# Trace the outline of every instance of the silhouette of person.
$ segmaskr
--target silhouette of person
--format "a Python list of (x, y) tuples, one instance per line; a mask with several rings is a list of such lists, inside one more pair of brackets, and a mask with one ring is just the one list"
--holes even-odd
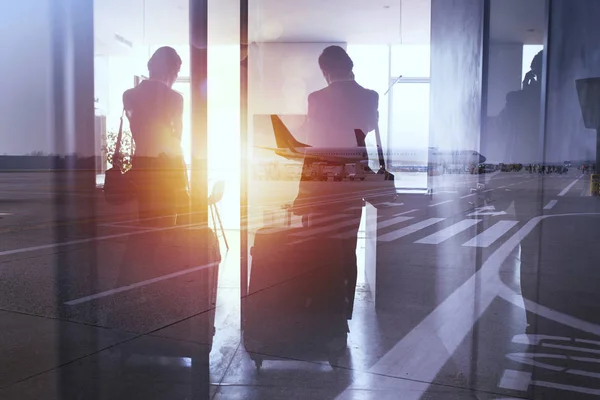
[(178, 75), (182, 62), (176, 51), (170, 47), (162, 47), (157, 49), (148, 62), (149, 79), (143, 81), (135, 88), (127, 90), (123, 95), (124, 109), (129, 120), (135, 145), (135, 154), (132, 160), (131, 174), (137, 186), (140, 222), (146, 225), (169, 225), (173, 223), (178, 207), (187, 197), (187, 179), (181, 146), (183, 103), (183, 96), (172, 89)]
[(356, 147), (357, 143), (354, 129), (360, 129), (366, 134), (374, 130), (378, 121), (378, 93), (363, 87), (355, 81), (353, 71), (354, 63), (344, 49), (339, 46), (330, 46), (324, 49), (318, 60), (319, 65), (328, 86), (312, 93), (308, 97), (308, 111), (305, 126), (308, 145), (317, 146)]
[[(326, 87), (308, 95), (308, 111), (306, 121), (301, 129), (305, 132), (307, 144), (314, 146), (338, 148), (364, 146), (364, 138), (357, 138), (355, 129), (359, 129), (366, 134), (376, 128), (378, 120), (378, 93), (363, 87), (355, 81), (353, 71), (353, 61), (344, 49), (338, 46), (330, 46), (324, 49), (317, 62), (327, 83)], [(357, 263), (356, 252), (357, 238), (361, 217), (362, 199), (354, 198), (331, 206), (324, 206), (316, 212), (329, 215), (342, 214), (345, 221), (352, 222), (350, 226), (346, 225), (337, 232), (332, 232), (330, 236), (340, 235), (342, 242), (342, 257), (344, 265), (346, 287), (347, 319), (352, 317), (357, 276)], [(307, 168), (311, 168), (312, 160), (305, 158), (303, 168), (303, 177)], [(318, 223), (318, 218), (314, 218), (315, 223), (309, 222), (313, 226)], [(332, 182), (328, 185), (338, 185)], [(303, 212), (294, 211), (298, 214)]]
[[(507, 101), (504, 110), (500, 113), (497, 127), (502, 128), (488, 133), (496, 135), (506, 135), (507, 146), (503, 155), (506, 162), (529, 164), (536, 163), (529, 168), (543, 175), (551, 172), (552, 166), (543, 164), (539, 146), (541, 134), (540, 130), (542, 61), (543, 51), (540, 51), (533, 59), (530, 70), (524, 77), (522, 90), (511, 92), (507, 95)], [(521, 246), (522, 252), (518, 260), (520, 265), (520, 279), (521, 293), (524, 298), (537, 302), (540, 292), (540, 278), (538, 268), (539, 256), (537, 247)], [(532, 190), (513, 195), (509, 192), (504, 192), (503, 196), (497, 199), (503, 207), (509, 207), (510, 204), (514, 205), (515, 216), (520, 219), (528, 219), (540, 212), (539, 187), (534, 184)], [(527, 333), (534, 333), (537, 329), (538, 318), (528, 310), (526, 314), (527, 322)], [(502, 174), (491, 178), (491, 183), (503, 178)], [(491, 187), (497, 187), (504, 183), (492, 183)]]
[(526, 73), (522, 85), (522, 89), (508, 93), (506, 97), (506, 106), (497, 118), (501, 129), (497, 132), (507, 135), (505, 142), (507, 146), (504, 154), (512, 159), (506, 160), (515, 163), (525, 163), (541, 161), (538, 156), (541, 103), (541, 91), (542, 61), (543, 51), (540, 51), (531, 62), (530, 71)]

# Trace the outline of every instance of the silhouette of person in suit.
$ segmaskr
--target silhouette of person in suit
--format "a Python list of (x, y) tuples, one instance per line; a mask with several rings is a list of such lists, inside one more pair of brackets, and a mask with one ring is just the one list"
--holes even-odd
[(357, 145), (354, 129), (360, 129), (366, 134), (375, 129), (378, 121), (378, 93), (363, 87), (355, 81), (353, 71), (354, 64), (344, 49), (338, 46), (329, 46), (323, 51), (318, 60), (319, 66), (327, 83), (327, 87), (312, 93), (308, 96), (308, 110), (306, 128), (308, 145), (317, 146), (353, 147)]
[(522, 90), (514, 91), (507, 94), (505, 107), (497, 118), (499, 127), (497, 134), (507, 134), (505, 156), (511, 158), (503, 160), (519, 163), (537, 162), (539, 141), (541, 102), (542, 50), (531, 61), (530, 71), (526, 74), (522, 84)]
[(176, 51), (170, 47), (161, 47), (153, 54), (148, 63), (149, 79), (141, 82), (137, 87), (127, 90), (123, 95), (124, 109), (129, 120), (135, 145), (135, 154), (132, 160), (132, 174), (137, 186), (140, 222), (147, 225), (172, 224), (178, 208), (187, 195), (187, 179), (181, 146), (183, 105), (183, 96), (172, 89), (178, 75), (182, 62)]
[[(307, 118), (302, 129), (306, 135), (306, 142), (313, 146), (338, 148), (364, 146), (364, 138), (357, 138), (354, 130), (359, 129), (366, 134), (376, 128), (378, 121), (378, 93), (363, 87), (355, 81), (353, 71), (353, 61), (344, 49), (338, 46), (330, 46), (324, 49), (318, 60), (319, 66), (327, 83), (326, 87), (308, 95), (308, 109)], [(330, 215), (338, 213), (343, 215), (344, 221), (353, 222), (350, 226), (345, 226), (337, 232), (333, 232), (327, 236), (339, 235), (342, 245), (346, 287), (347, 319), (352, 316), (357, 276), (356, 246), (363, 202), (359, 197), (345, 201), (341, 205), (323, 206), (319, 213)], [(311, 168), (311, 160), (305, 159), (303, 169)], [(315, 223), (309, 222), (313, 226), (319, 222), (317, 217)], [(330, 185), (338, 185), (332, 181)]]

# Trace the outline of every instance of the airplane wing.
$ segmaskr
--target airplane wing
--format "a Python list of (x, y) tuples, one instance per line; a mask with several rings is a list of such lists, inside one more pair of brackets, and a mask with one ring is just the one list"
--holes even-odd
[(259, 146), (255, 146), (253, 147), (265, 150), (268, 150), (276, 152), (281, 149), (273, 147)]
[(303, 154), (298, 152), (291, 152), (286, 149), (272, 147), (260, 146), (254, 146), (254, 147), (259, 149), (272, 151), (276, 154), (289, 160), (296, 161), (303, 161), (305, 158)]

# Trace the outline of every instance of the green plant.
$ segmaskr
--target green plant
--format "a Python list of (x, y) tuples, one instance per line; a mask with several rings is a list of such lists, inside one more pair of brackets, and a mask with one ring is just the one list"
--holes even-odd
[(107, 162), (111, 165), (121, 165), (121, 169), (124, 171), (131, 169), (132, 156), (135, 152), (135, 144), (130, 131), (124, 130), (122, 134), (121, 148), (117, 160), (113, 159), (115, 151), (118, 132), (110, 131), (106, 133), (106, 139), (102, 147), (102, 150), (106, 157)]

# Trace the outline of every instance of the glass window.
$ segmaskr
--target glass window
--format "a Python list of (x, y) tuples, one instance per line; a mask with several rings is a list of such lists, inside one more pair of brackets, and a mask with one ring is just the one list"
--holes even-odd
[(391, 76), (396, 77), (401, 75), (404, 77), (430, 77), (430, 45), (395, 45), (391, 47)]
[(393, 88), (391, 128), (389, 141), (391, 146), (395, 148), (419, 149), (428, 147), (429, 139), (429, 83), (398, 83)]
[(533, 59), (538, 52), (542, 51), (544, 47), (543, 45), (523, 45), (523, 54), (522, 75), (522, 79), (524, 79), (526, 74), (530, 71), (531, 67), (531, 63)]
[[(389, 140), (389, 147), (396, 149), (406, 149), (401, 156), (393, 157), (386, 162), (393, 168), (408, 168), (412, 171), (416, 169), (423, 171), (428, 163), (429, 131), (429, 110), (430, 84), (426, 82), (415, 83), (411, 82), (396, 83), (392, 89), (391, 112)], [(424, 171), (417, 173), (396, 174), (396, 186), (402, 188), (427, 188), (427, 175)]]

